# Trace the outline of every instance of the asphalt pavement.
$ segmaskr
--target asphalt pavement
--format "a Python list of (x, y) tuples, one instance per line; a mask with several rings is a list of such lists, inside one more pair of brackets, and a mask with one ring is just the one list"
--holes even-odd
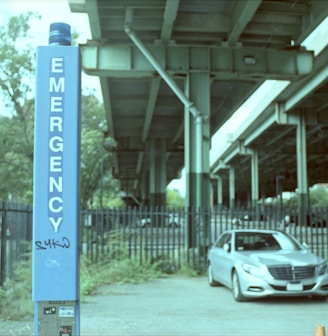
[[(131, 284), (104, 286), (98, 288), (95, 295), (87, 297), (86, 301), (81, 303), (81, 336), (215, 336), (253, 336), (257, 335), (276, 336), (292, 335), (297, 336), (314, 336), (317, 325), (328, 326), (328, 302), (319, 302), (306, 298), (272, 298), (240, 303), (234, 301), (230, 291), (223, 287), (212, 287), (208, 286), (206, 277), (195, 277), (195, 278), (171, 276), (140, 284)], [(15, 335), (29, 336), (33, 335), (33, 322), (1, 322), (0, 323), (0, 336)]]

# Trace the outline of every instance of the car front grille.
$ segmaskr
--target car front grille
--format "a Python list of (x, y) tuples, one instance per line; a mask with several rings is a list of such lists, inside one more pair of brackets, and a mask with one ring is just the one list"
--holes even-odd
[(281, 265), (272, 265), (274, 266), (269, 266), (268, 269), (271, 275), (277, 280), (300, 280), (314, 277), (315, 273), (315, 266), (303, 266)]

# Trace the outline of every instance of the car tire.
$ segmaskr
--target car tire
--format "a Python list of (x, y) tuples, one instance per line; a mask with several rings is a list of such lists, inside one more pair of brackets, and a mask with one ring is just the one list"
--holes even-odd
[(209, 263), (208, 270), (208, 282), (211, 287), (215, 287), (220, 285), (220, 283), (214, 280), (213, 275), (212, 269), (210, 264)]
[(247, 301), (247, 300), (241, 291), (239, 277), (236, 271), (234, 270), (232, 274), (232, 293), (235, 300), (235, 301), (239, 302), (243, 302)]

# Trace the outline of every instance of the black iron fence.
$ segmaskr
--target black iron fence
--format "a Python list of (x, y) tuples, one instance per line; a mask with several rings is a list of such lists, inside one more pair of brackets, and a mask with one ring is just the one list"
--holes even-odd
[[(163, 208), (137, 208), (94, 210), (83, 210), (81, 214), (81, 253), (85, 254), (94, 262), (101, 261), (104, 257), (121, 258), (136, 258), (140, 263), (149, 262), (156, 262), (161, 264), (166, 271), (172, 272), (185, 266), (201, 271), (206, 270), (208, 248), (222, 232), (234, 228), (254, 228), (277, 229), (289, 232), (302, 242), (306, 242), (312, 251), (328, 260), (328, 209), (319, 209), (307, 215), (305, 222), (298, 221), (298, 212), (294, 210), (269, 207), (262, 209), (235, 210), (223, 209), (205, 209)], [(9, 277), (13, 275), (14, 265), (31, 250), (32, 230), (32, 207), (28, 205), (0, 202), (0, 285)]]
[(83, 212), (83, 236), (82, 240), (83, 252), (87, 254), (89, 258), (95, 262), (114, 251), (125, 249), (127, 254), (131, 258), (137, 258), (142, 262), (146, 260), (160, 262), (171, 270), (179, 269), (185, 265), (204, 272), (207, 264), (207, 249), (221, 233), (229, 229), (243, 228), (266, 229), (277, 229), (286, 231), (308, 245), (311, 250), (322, 257), (328, 260), (328, 209), (319, 209), (308, 214), (304, 223), (299, 223), (297, 210), (266, 207), (262, 212), (257, 209), (239, 210), (206, 209), (188, 210), (181, 208), (177, 209), (161, 208), (148, 209), (130, 208), (124, 210), (110, 209), (102, 211), (87, 210)]
[(0, 286), (4, 283), (5, 279), (13, 277), (14, 268), (17, 261), (22, 260), (31, 249), (30, 247), (30, 243), (32, 239), (32, 207), (29, 205), (0, 201), (0, 277)]

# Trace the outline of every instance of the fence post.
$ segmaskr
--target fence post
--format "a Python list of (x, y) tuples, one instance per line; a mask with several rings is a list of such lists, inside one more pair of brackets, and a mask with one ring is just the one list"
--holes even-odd
[(3, 285), (5, 281), (6, 275), (6, 264), (7, 252), (6, 254), (7, 248), (7, 238), (6, 209), (6, 203), (2, 201), (1, 202), (1, 246), (0, 257), (1, 255), (0, 262), (0, 285)]
[(27, 224), (26, 237), (25, 236), (26, 240), (27, 241), (31, 242), (32, 240), (32, 219), (33, 213), (31, 207), (31, 205), (26, 205), (26, 215), (27, 221), (26, 226)]

